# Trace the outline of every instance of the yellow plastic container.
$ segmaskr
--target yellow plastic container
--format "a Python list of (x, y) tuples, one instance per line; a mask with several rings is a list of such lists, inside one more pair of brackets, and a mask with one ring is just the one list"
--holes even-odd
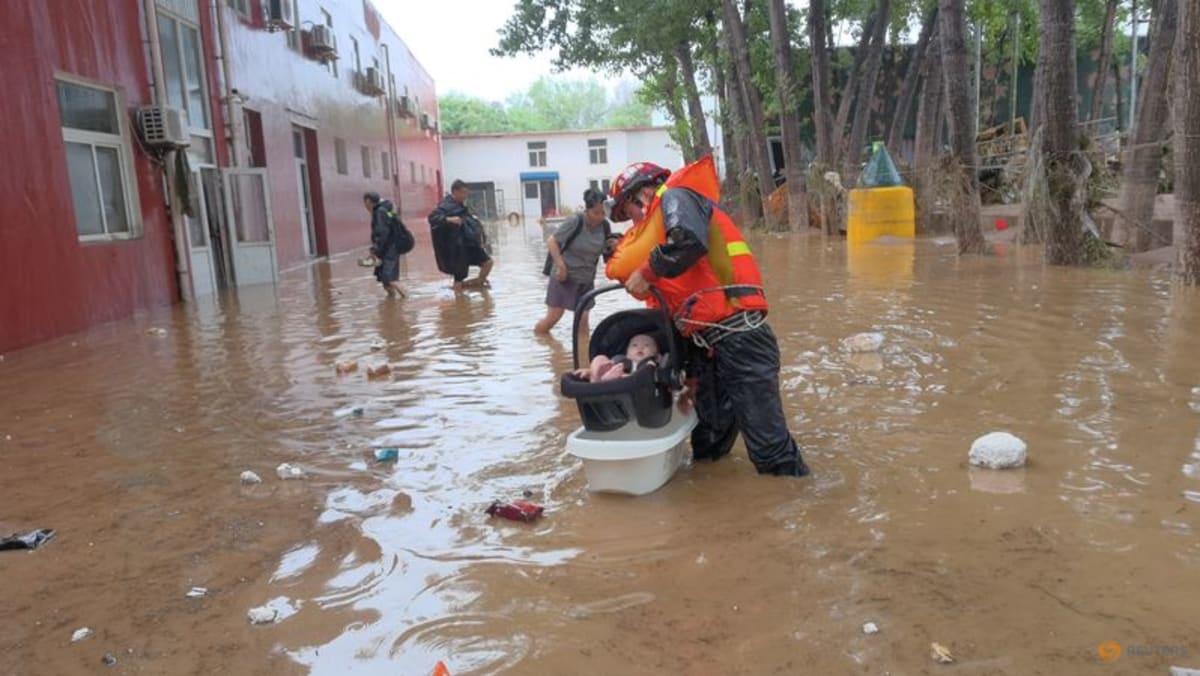
[(913, 192), (909, 187), (897, 186), (859, 189), (850, 190), (848, 196), (847, 236), (848, 242), (865, 242), (884, 236), (888, 236), (911, 239), (915, 237), (915, 209)]

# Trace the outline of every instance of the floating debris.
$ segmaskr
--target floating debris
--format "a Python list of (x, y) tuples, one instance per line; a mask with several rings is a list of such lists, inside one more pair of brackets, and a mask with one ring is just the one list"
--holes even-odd
[(873, 622), (868, 622), (863, 625), (862, 629), (864, 634), (871, 635), (878, 633), (880, 630), (878, 626)]
[(1021, 439), (1007, 432), (993, 432), (976, 439), (969, 450), (969, 460), (970, 464), (980, 467), (995, 469), (1005, 469), (1025, 466), (1027, 458), (1027, 446)]
[(293, 480), (305, 478), (305, 473), (303, 469), (299, 467), (291, 465), (287, 463), (283, 463), (276, 468), (276, 473), (279, 478), (283, 480)]
[(201, 587), (193, 587), (186, 593), (186, 597), (191, 598), (199, 598), (207, 596), (208, 592), (207, 588)]
[(521, 500), (515, 500), (506, 504), (496, 500), (484, 511), (491, 516), (529, 523), (534, 521), (542, 516), (544, 512), (544, 507)]
[(245, 485), (250, 485), (262, 483), (261, 477), (254, 472), (248, 470), (241, 473), (240, 478), (241, 483)]
[(338, 361), (335, 368), (338, 374), (345, 374), (357, 371), (358, 367), (357, 361), (353, 360)]
[(955, 659), (947, 647), (933, 641), (930, 645), (930, 656), (934, 661), (945, 664), (953, 663)]
[(259, 625), (264, 624), (270, 624), (275, 622), (278, 616), (278, 610), (268, 606), (253, 608), (248, 611), (247, 616), (251, 624)]
[(82, 627), (74, 632), (70, 641), (75, 642), (85, 640), (94, 635), (94, 631), (90, 628), (86, 627)]

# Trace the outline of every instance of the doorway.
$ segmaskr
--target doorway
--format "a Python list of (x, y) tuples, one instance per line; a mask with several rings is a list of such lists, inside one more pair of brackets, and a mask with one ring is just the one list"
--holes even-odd
[(299, 198), (300, 224), (306, 257), (311, 258), (318, 256), (318, 249), (313, 210), (312, 187), (310, 178), (306, 136), (305, 130), (297, 126), (292, 127), (292, 136)]
[(538, 180), (536, 181), (524, 181), (523, 186), (523, 210), (526, 220), (540, 218), (557, 215), (557, 191), (556, 180)]

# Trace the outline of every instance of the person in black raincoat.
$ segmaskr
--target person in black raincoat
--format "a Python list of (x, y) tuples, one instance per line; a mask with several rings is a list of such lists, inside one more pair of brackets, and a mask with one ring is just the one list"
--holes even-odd
[(399, 281), (399, 257), (412, 249), (414, 244), (412, 236), (396, 214), (392, 202), (382, 199), (378, 193), (368, 192), (363, 195), (364, 206), (371, 215), (371, 253), (378, 262), (374, 269), (375, 276), (387, 293), (388, 297), (405, 297), (406, 293)]
[[(489, 287), (487, 280), (494, 263), (486, 249), (487, 243), (482, 224), (470, 211), (465, 203), (468, 192), (467, 184), (459, 179), (452, 183), (451, 190), (430, 214), (428, 220), (431, 227), (432, 240), (437, 266), (440, 271), (453, 277), (455, 290), (459, 291), (466, 287)], [(468, 279), (470, 266), (478, 266), (481, 270), (476, 278)]]

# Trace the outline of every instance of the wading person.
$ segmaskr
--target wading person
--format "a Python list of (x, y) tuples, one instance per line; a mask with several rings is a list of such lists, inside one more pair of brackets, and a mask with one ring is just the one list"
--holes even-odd
[(685, 360), (699, 423), (690, 437), (695, 459), (717, 460), (729, 452), (739, 432), (743, 435), (750, 460), (761, 475), (804, 476), (810, 473), (789, 430), (783, 411), (779, 387), (780, 356), (777, 341), (765, 319), (768, 308), (757, 264), (733, 219), (704, 194), (716, 195), (717, 178), (710, 156), (674, 172), (644, 161), (628, 166), (613, 182), (610, 193), (614, 201), (611, 216), (614, 220), (632, 219), (634, 224), (626, 233), (606, 268), (608, 276), (623, 283), (630, 294), (657, 304), (648, 294), (651, 284), (661, 292), (678, 329), (693, 344)]
[[(493, 262), (486, 250), (486, 237), (481, 223), (469, 210), (465, 203), (468, 193), (467, 183), (456, 179), (452, 184), (451, 190), (430, 214), (428, 220), (430, 225), (436, 262), (439, 270), (454, 277), (454, 290), (459, 291), (467, 287), (488, 287), (487, 279), (493, 267)], [(468, 279), (469, 269), (473, 266), (480, 267), (479, 275), (473, 279)]]
[[(605, 214), (605, 194), (589, 188), (583, 195), (585, 210), (566, 220), (547, 240), (548, 256), (543, 273), (549, 275), (545, 300), (547, 311), (545, 317), (535, 325), (534, 332), (540, 335), (548, 334), (568, 310), (575, 311), (579, 298), (593, 289), (597, 265), (612, 237), (611, 228)], [(589, 302), (588, 306), (580, 309), (580, 329), (583, 335), (589, 334), (588, 313), (594, 303)]]
[(371, 215), (371, 255), (377, 262), (374, 271), (375, 277), (383, 287), (389, 297), (405, 297), (406, 293), (399, 281), (399, 260), (400, 256), (411, 251), (414, 245), (414, 239), (397, 215), (391, 201), (381, 199), (379, 193), (369, 192), (363, 195), (363, 205)]

